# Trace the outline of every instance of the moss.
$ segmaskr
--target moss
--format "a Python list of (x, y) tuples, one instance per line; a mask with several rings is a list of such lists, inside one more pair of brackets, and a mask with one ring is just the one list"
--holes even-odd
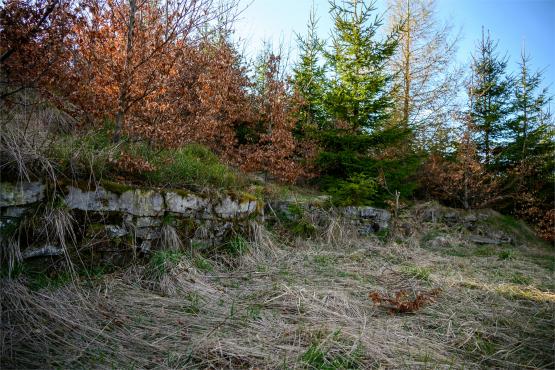
[(191, 193), (191, 192), (185, 189), (179, 188), (181, 189), (172, 189), (167, 192), (171, 192), (170, 191), (175, 193), (182, 197), (188, 197)]
[(113, 193), (120, 195), (128, 191), (135, 190), (136, 188), (132, 186), (122, 183), (115, 182), (107, 180), (102, 180), (100, 184), (104, 189)]
[(241, 191), (239, 200), (242, 204), (244, 202), (257, 201), (259, 200), (259, 196), (258, 198), (255, 194), (248, 193), (246, 192), (242, 192)]

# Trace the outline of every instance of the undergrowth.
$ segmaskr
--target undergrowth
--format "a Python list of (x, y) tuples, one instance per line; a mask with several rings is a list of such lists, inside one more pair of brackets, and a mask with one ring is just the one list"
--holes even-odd
[(58, 177), (74, 180), (99, 180), (103, 178), (112, 178), (121, 181), (163, 187), (176, 187), (203, 188), (210, 187), (232, 189), (239, 189), (249, 184), (246, 178), (233, 169), (221, 162), (219, 158), (207, 148), (199, 144), (190, 144), (177, 148), (160, 148), (146, 141), (125, 137), (118, 143), (112, 143), (113, 124), (107, 121), (104, 127), (83, 132), (63, 135), (54, 135), (42, 154), (52, 165)]

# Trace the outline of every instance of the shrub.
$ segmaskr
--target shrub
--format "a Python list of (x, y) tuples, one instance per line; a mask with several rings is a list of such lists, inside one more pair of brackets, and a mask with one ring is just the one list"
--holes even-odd
[(333, 186), (329, 190), (329, 192), (332, 196), (333, 203), (340, 206), (355, 205), (367, 205), (371, 203), (377, 191), (377, 184), (375, 180), (367, 175), (359, 173), (353, 175), (347, 180), (337, 180)]

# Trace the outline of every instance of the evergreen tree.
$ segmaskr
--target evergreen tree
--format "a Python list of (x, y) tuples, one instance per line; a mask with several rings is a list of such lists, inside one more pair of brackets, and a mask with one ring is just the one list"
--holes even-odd
[(511, 78), (507, 76), (505, 71), (508, 61), (507, 57), (500, 57), (497, 52), (497, 43), (492, 40), (488, 30), (487, 37), (482, 29), (482, 37), (472, 61), (472, 77), (469, 91), (472, 103), (470, 110), (471, 118), (474, 126), (475, 138), (480, 155), (486, 165), (492, 164), (493, 156), (499, 142), (503, 135), (510, 112), (510, 94)]
[(377, 32), (382, 23), (381, 19), (371, 17), (375, 9), (373, 2), (369, 4), (362, 0), (351, 0), (339, 6), (334, 2), (331, 10), (334, 21), (334, 29), (332, 39), (332, 50), (326, 53), (326, 59), (332, 74), (326, 101), (327, 109), (337, 123), (341, 123), (344, 129), (353, 133), (373, 132), (382, 128), (389, 115), (392, 102), (387, 88), (392, 79), (386, 72), (386, 64), (394, 52), (397, 44), (392, 36), (383, 41), (377, 40)]
[(298, 120), (296, 130), (298, 134), (308, 129), (315, 129), (323, 126), (325, 122), (326, 117), (322, 102), (325, 86), (325, 70), (321, 58), (325, 42), (319, 38), (317, 34), (317, 20), (314, 7), (312, 7), (307, 26), (307, 33), (305, 37), (297, 34), (297, 41), (300, 52), (298, 63), (293, 68), (293, 80), (296, 95), (299, 101), (298, 108)]
[(515, 82), (514, 94), (512, 102), (512, 118), (508, 124), (508, 133), (507, 137), (510, 141), (503, 150), (502, 163), (506, 171), (506, 183), (505, 188), (512, 201), (507, 210), (537, 225), (541, 234), (553, 236), (553, 218), (549, 216), (549, 211), (554, 208), (555, 170), (555, 150), (553, 118), (549, 111), (549, 104), (552, 99), (547, 88), (542, 88), (542, 72), (530, 72), (530, 57), (522, 48), (519, 74)]
[(542, 74), (538, 71), (532, 73), (529, 66), (530, 58), (523, 47), (521, 54), (520, 68), (518, 77), (515, 82), (514, 93), (511, 110), (513, 117), (508, 123), (508, 136), (511, 143), (504, 149), (504, 157), (507, 165), (512, 166), (533, 157), (540, 157), (546, 159), (553, 154), (553, 142), (549, 139), (550, 129), (552, 118), (548, 111), (549, 104), (552, 99), (546, 87), (542, 88)]
[[(346, 187), (359, 186), (371, 189), (376, 185), (371, 183), (383, 173), (383, 159), (378, 156), (384, 154), (384, 149), (394, 141), (401, 139), (407, 133), (398, 127), (386, 127), (393, 104), (389, 93), (392, 77), (388, 75), (385, 68), (396, 47), (397, 43), (392, 34), (383, 40), (378, 40), (377, 33), (381, 24), (381, 19), (372, 15), (375, 10), (374, 3), (369, 3), (359, 0), (352, 0), (339, 5), (333, 2), (331, 11), (334, 21), (331, 49), (325, 53), (329, 74), (324, 104), (326, 111), (330, 118), (327, 125), (320, 130), (319, 137), (322, 148), (318, 161), (324, 187), (339, 195)], [(369, 194), (368, 190), (359, 193)]]

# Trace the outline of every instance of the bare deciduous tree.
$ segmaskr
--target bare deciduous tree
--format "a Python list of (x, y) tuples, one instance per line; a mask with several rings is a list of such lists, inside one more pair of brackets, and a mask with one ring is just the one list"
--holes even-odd
[(437, 149), (438, 143), (445, 143), (448, 129), (447, 123), (451, 121), (451, 115), (456, 109), (456, 96), (459, 91), (461, 72), (454, 64), (458, 36), (453, 36), (452, 24), (438, 22), (434, 0), (390, 0), (389, 27), (399, 33), (399, 46), (396, 53), (391, 60), (391, 68), (395, 75), (394, 93), (397, 107), (394, 118), (413, 128), (418, 146), (428, 149)]

